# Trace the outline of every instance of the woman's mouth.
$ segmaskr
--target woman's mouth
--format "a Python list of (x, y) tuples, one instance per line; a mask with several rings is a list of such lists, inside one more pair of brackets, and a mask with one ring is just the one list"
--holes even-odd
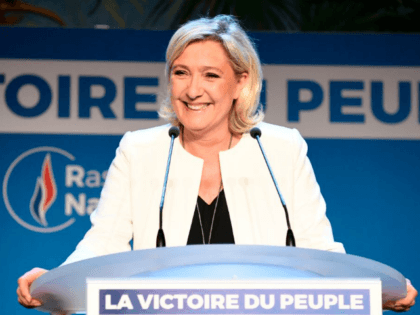
[(203, 109), (208, 106), (208, 103), (202, 103), (194, 104), (188, 103), (184, 103), (187, 107), (187, 108), (191, 110), (198, 111)]

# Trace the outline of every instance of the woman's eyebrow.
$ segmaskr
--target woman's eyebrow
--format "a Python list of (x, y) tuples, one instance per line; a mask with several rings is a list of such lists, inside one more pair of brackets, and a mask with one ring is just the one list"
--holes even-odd
[(186, 65), (178, 64), (173, 64), (172, 69), (177, 68), (189, 69)]
[[(225, 74), (224, 73), (220, 68), (212, 66), (201, 66), (199, 70), (200, 72), (211, 71), (215, 71), (221, 74)], [(173, 64), (171, 71), (175, 69), (175, 68), (179, 68), (188, 70), (190, 69), (187, 65), (181, 64)]]
[(207, 71), (214, 71), (218, 72), (222, 74), (224, 73), (221, 69), (217, 67), (208, 66), (204, 66), (200, 68), (201, 73), (202, 72)]

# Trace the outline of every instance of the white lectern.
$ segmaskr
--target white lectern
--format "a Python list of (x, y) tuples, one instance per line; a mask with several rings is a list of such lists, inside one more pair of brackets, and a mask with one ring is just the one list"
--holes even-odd
[(94, 258), (63, 266), (50, 271), (36, 280), (32, 286), (32, 295), (44, 303), (38, 310), (49, 312), (64, 310), (70, 313), (82, 313), (86, 311), (86, 282), (89, 281), (90, 291), (97, 305), (92, 308), (100, 314), (292, 314), (378, 314), (381, 303), (381, 293), (383, 301), (400, 299), (406, 295), (406, 279), (397, 271), (386, 265), (361, 257), (324, 251), (300, 248), (269, 246), (213, 245), (198, 245), (193, 246), (162, 248), (121, 253)]

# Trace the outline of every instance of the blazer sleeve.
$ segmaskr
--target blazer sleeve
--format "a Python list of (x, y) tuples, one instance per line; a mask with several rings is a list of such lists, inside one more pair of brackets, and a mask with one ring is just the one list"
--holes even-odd
[(296, 241), (296, 246), (301, 247), (310, 248), (344, 253), (345, 251), (342, 244), (334, 241), (331, 225), (326, 215), (326, 204), (321, 194), (320, 188), (316, 180), (312, 166), (307, 156), (307, 144), (298, 131), (294, 128), (293, 135), (295, 147), (294, 154), (294, 178), (293, 201), (294, 208), (293, 211), (293, 229)]
[(94, 257), (131, 250), (130, 242), (133, 234), (133, 229), (131, 208), (130, 185), (130, 162), (131, 158), (130, 153), (131, 133), (129, 132), (124, 135), (116, 152), (116, 155), (108, 171), (105, 183), (101, 193), (100, 200), (97, 207), (90, 217), (92, 226), (79, 243), (74, 251), (62, 265)]

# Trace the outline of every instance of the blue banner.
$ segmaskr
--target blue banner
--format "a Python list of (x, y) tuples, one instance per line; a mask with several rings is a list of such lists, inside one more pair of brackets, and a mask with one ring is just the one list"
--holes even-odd
[[(157, 114), (166, 91), (164, 60), (166, 46), (173, 32), (153, 31), (21, 28), (0, 28), (0, 130), (2, 201), (0, 205), (0, 252), (3, 256), (1, 298), (4, 313), (22, 315), (34, 313), (21, 307), (16, 301), (16, 279), (35, 266), (51, 269), (62, 263), (90, 227), (89, 214), (95, 209), (107, 171), (124, 132), (164, 124)], [(377, 260), (394, 267), (419, 286), (420, 272), (417, 266), (417, 242), (420, 238), (418, 224), (420, 217), (418, 197), (420, 172), (420, 35), (388, 34), (316, 34), (252, 33), (263, 64), (264, 86), (262, 97), (267, 122), (298, 129), (307, 140), (309, 147), (308, 153), (327, 205), (327, 214), (331, 222), (336, 240), (343, 243), (349, 253)], [(112, 298), (109, 305), (118, 305), (120, 300)], [(349, 305), (348, 294), (342, 304)], [(415, 307), (410, 314), (420, 314)]]

